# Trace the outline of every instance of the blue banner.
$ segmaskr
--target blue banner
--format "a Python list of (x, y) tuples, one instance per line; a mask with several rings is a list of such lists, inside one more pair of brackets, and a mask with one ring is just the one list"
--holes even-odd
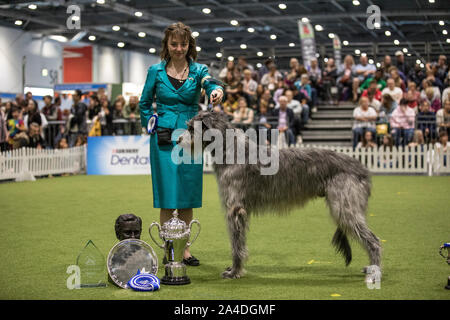
[(123, 175), (150, 174), (149, 143), (149, 136), (102, 136), (100, 137), (88, 137), (87, 150), (87, 175)]
[(89, 84), (82, 83), (78, 84), (58, 84), (54, 86), (54, 91), (61, 91), (76, 90), (78, 89), (84, 92), (89, 91), (96, 91), (100, 88), (107, 88), (107, 84)]

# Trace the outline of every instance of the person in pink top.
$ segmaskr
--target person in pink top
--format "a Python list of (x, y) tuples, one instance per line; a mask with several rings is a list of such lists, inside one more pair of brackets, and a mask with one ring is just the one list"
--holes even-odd
[(414, 134), (415, 122), (415, 114), (414, 110), (408, 107), (408, 100), (401, 98), (399, 107), (394, 110), (391, 116), (390, 121), (391, 133), (394, 137), (395, 145), (398, 147), (401, 141), (402, 146), (409, 145), (407, 144), (411, 141)]

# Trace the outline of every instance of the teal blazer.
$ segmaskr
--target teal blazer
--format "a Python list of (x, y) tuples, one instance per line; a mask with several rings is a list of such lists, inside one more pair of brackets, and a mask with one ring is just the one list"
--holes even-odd
[[(167, 63), (164, 59), (161, 63), (155, 64), (149, 68), (139, 105), (142, 126), (146, 128), (150, 117), (153, 113), (152, 105), (156, 98), (158, 121), (158, 128), (187, 129), (186, 122), (196, 115), (198, 111), (198, 105), (202, 88), (204, 88), (209, 98), (212, 91), (220, 87), (205, 80), (211, 77), (206, 66), (189, 60), (189, 74), (181, 88), (175, 89), (168, 78), (165, 68)], [(180, 148), (175, 143), (177, 136), (173, 137), (172, 145), (158, 146), (157, 141), (157, 133), (150, 136), (150, 159), (153, 194), (153, 204), (155, 208), (177, 209), (201, 207), (202, 199), (202, 188), (203, 164), (186, 163), (177, 164), (173, 162), (171, 156), (173, 148)]]

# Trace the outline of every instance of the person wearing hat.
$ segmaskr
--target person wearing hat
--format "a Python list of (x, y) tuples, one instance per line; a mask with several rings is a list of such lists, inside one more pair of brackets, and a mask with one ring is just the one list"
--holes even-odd
[(404, 55), (402, 51), (399, 50), (395, 52), (396, 60), (397, 58), (396, 65), (396, 66), (398, 69), (402, 74), (405, 78), (408, 75), (410, 67), (408, 65), (405, 61), (405, 59)]
[[(148, 123), (153, 114), (153, 102), (156, 101), (157, 123), (156, 131), (150, 135), (150, 156), (153, 202), (154, 208), (160, 208), (160, 220), (161, 226), (171, 218), (174, 210), (178, 208), (179, 218), (189, 224), (193, 219), (193, 208), (200, 208), (202, 204), (203, 161), (199, 163), (178, 163), (172, 159), (172, 152), (176, 145), (177, 136), (187, 127), (186, 123), (197, 114), (199, 107), (199, 101), (202, 89), (204, 89), (212, 104), (216, 105), (221, 102), (224, 94), (220, 86), (211, 81), (207, 81), (210, 77), (207, 66), (195, 62), (197, 57), (196, 44), (190, 28), (179, 21), (166, 28), (160, 55), (161, 62), (153, 65), (149, 68), (139, 105), (142, 128), (148, 128)], [(199, 265), (199, 260), (192, 256), (187, 247), (184, 254), (184, 263), (193, 266)], [(177, 150), (175, 154), (181, 157), (185, 150)]]

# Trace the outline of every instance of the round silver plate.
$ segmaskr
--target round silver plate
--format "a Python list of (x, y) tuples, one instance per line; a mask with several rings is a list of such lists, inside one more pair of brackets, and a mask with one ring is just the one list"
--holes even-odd
[(152, 247), (144, 241), (137, 239), (126, 239), (116, 244), (109, 252), (107, 260), (107, 266), (108, 272), (113, 282), (122, 288), (128, 288), (127, 284), (131, 277), (137, 274), (138, 269), (156, 275), (158, 270), (158, 259)]

